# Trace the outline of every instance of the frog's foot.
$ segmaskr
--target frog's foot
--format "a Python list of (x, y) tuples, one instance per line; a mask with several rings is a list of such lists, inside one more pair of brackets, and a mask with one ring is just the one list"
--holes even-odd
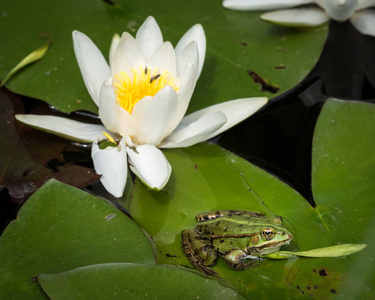
[(206, 276), (210, 275), (219, 278), (218, 273), (210, 268), (215, 262), (217, 257), (217, 254), (213, 246), (210, 241), (202, 239), (197, 233), (189, 229), (187, 229), (182, 232), (181, 242), (183, 251), (185, 255), (189, 260), (195, 268), (196, 268)]
[[(246, 254), (243, 250), (238, 249), (234, 249), (223, 255), (223, 258), (227, 265), (233, 269), (238, 270), (244, 270), (251, 267), (255, 267), (259, 265), (255, 264), (259, 261), (259, 257)], [(248, 260), (251, 259), (251, 261)]]
[(222, 279), (219, 275), (219, 273), (209, 267), (208, 267), (201, 266), (197, 267), (198, 270), (206, 276), (212, 276), (218, 279), (219, 279), (223, 280)]

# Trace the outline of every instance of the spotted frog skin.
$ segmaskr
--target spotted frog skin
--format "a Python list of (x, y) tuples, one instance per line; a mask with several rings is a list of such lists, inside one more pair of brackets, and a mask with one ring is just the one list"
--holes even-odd
[[(281, 246), (288, 243), (292, 240), (293, 236), (282, 224), (282, 218), (278, 216), (268, 217), (261, 213), (238, 210), (221, 210), (212, 212), (200, 213), (195, 217), (199, 223), (193, 230), (187, 229), (182, 232), (182, 245), (183, 251), (192, 264), (205, 275), (211, 275), (217, 277), (217, 272), (209, 268), (215, 264), (218, 256), (222, 257), (228, 266), (236, 270), (244, 270), (255, 265), (256, 259), (261, 255), (267, 254), (278, 251)], [(253, 259), (251, 262), (247, 259)]]

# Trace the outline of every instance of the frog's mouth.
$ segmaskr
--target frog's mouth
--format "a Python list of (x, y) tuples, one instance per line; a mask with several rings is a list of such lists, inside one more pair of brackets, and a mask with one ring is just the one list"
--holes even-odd
[(275, 241), (273, 242), (271, 241), (258, 247), (252, 247), (252, 251), (254, 251), (254, 250), (260, 254), (267, 254), (272, 253), (278, 251), (280, 247), (286, 244), (290, 244), (288, 243), (293, 239), (293, 235), (288, 233), (288, 235), (287, 233), (288, 238), (282, 241)]

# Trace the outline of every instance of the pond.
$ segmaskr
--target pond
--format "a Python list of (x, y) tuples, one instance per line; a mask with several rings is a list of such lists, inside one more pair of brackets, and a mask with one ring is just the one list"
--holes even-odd
[[(129, 1), (66, 1), (58, 7), (53, 1), (35, 4), (17, 0), (0, 9), (0, 23), (3, 30), (0, 46), (0, 79), (4, 77), (21, 59), (46, 42), (50, 43), (45, 55), (16, 73), (0, 90), (2, 131), (0, 213), (3, 234), (0, 238), (1, 275), (0, 298), (57, 299), (74, 299), (81, 294), (88, 298), (112, 297), (141, 299), (150, 297), (211, 299), (216, 298), (264, 299), (276, 297), (282, 299), (299, 298), (328, 299), (333, 297), (370, 299), (374, 296), (375, 274), (374, 240), (375, 140), (372, 135), (375, 128), (375, 37), (359, 33), (350, 21), (342, 22), (333, 21), (314, 28), (286, 28), (264, 22), (259, 18), (260, 12), (242, 12), (224, 9), (219, 1), (189, 1), (181, 12), (180, 3), (147, 1), (136, 3)], [(136, 154), (142, 151), (138, 144), (125, 143), (130, 159), (130, 169), (125, 156), (125, 185), (123, 196), (117, 197), (100, 182), (99, 169), (91, 157), (91, 143), (74, 142), (21, 124), (13, 116), (17, 114), (52, 115), (99, 126), (105, 119), (85, 87), (73, 50), (72, 30), (80, 30), (90, 37), (107, 59), (113, 33), (126, 31), (135, 36), (147, 16), (154, 16), (165, 39), (175, 46), (186, 31), (198, 22), (203, 26), (207, 45), (205, 59), (200, 48), (197, 53), (204, 65), (196, 85), (187, 114), (227, 101), (244, 97), (269, 98), (269, 102), (254, 109), (254, 114), (217, 136), (209, 135), (192, 146), (160, 149), (171, 170), (160, 192), (150, 188), (136, 165)], [(271, 233), (279, 225), (294, 238), (280, 248), (294, 253), (332, 246), (351, 247), (366, 244), (367, 248), (348, 256), (335, 254), (284, 259), (261, 258), (255, 261), (255, 266), (241, 272), (224, 264), (231, 250), (242, 251), (241, 242), (252, 237), (252, 244), (260, 238), (258, 226), (263, 226), (263, 232)], [(202, 251), (198, 249), (215, 247), (218, 257), (207, 277), (197, 270), (203, 269), (200, 259), (185, 257)], [(181, 232), (189, 228), (205, 246), (185, 239), (181, 246)], [(213, 219), (209, 234), (197, 225), (204, 219)], [(106, 147), (122, 150), (115, 134)], [(265, 243), (262, 249), (277, 251), (281, 244), (270, 246)], [(117, 180), (116, 163), (108, 180)], [(164, 77), (156, 71), (149, 83)], [(27, 19), (28, 27), (18, 25), (19, 18)], [(258, 212), (245, 217), (237, 211)], [(147, 76), (152, 64), (141, 70)], [(229, 239), (223, 232), (233, 228)], [(229, 224), (225, 229), (220, 229), (219, 222)], [(226, 251), (213, 242), (219, 239)], [(260, 249), (254, 244), (251, 256)], [(14, 36), (23, 37), (16, 42)]]

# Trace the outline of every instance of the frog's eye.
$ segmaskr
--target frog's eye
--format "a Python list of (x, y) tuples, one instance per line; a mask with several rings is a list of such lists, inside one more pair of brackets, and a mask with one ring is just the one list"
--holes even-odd
[(275, 233), (273, 228), (264, 228), (262, 231), (262, 235), (264, 239), (269, 240), (270, 240), (274, 237)]

